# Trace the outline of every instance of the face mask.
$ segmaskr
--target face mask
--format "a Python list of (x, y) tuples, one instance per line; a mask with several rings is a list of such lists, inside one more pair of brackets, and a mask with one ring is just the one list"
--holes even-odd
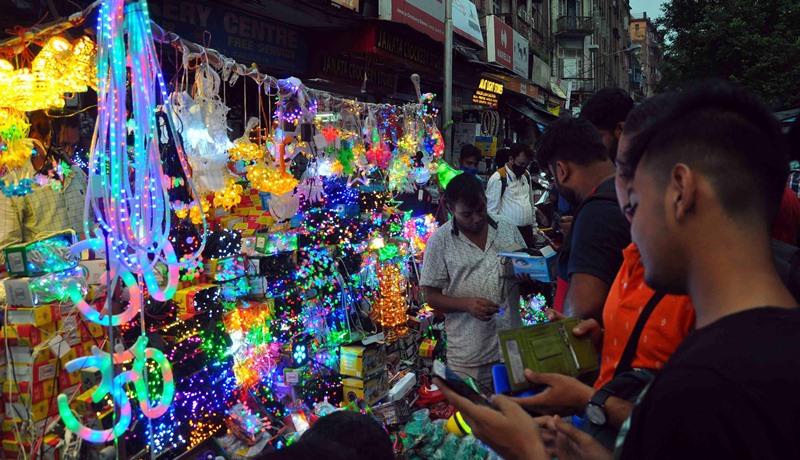
[(462, 167), (461, 170), (469, 174), (476, 175), (478, 174), (478, 169), (476, 168)]
[(527, 168), (523, 167), (524, 166), (519, 166), (515, 164), (512, 164), (511, 168), (515, 175), (519, 177), (523, 175)]

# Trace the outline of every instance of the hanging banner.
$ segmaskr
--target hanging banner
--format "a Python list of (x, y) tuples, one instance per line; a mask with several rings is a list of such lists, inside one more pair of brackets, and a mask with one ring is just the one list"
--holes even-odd
[(503, 66), (526, 79), (529, 78), (529, 50), (528, 41), (517, 32), (509, 25), (496, 16), (493, 15), (484, 17), (487, 39), (486, 44), (487, 62), (495, 62)]
[[(444, 24), (445, 8), (443, 0), (379, 0), (379, 19), (406, 24), (439, 42), (444, 42)], [(470, 0), (452, 0), (452, 8), (453, 32), (469, 40), (482, 48), (484, 44), (476, 7)]]
[(279, 74), (292, 75), (305, 73), (308, 60), (308, 45), (299, 29), (268, 19), (205, 2), (190, 0), (165, 0), (161, 2), (153, 2), (150, 6), (151, 18), (161, 27), (197, 43), (208, 43), (208, 47), (216, 50), (230, 58), (243, 63), (252, 63), (279, 71)]

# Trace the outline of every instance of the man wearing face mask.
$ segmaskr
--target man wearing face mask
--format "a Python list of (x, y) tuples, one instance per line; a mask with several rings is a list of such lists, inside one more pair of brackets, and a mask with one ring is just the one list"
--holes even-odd
[(606, 149), (592, 124), (584, 119), (559, 119), (551, 125), (540, 138), (537, 147), (537, 160), (542, 167), (548, 167), (555, 180), (557, 190), (576, 210), (572, 229), (565, 237), (558, 258), (558, 282), (554, 308), (571, 316), (597, 320), (602, 325), (602, 309), (611, 285), (620, 269), (623, 259), (623, 249), (630, 244), (630, 232), (628, 223), (618, 204), (614, 181), (615, 169), (608, 157)]
[(482, 151), (472, 144), (467, 144), (462, 147), (460, 154), (460, 169), (465, 172), (477, 176), (478, 172), (479, 172), (477, 167), (482, 157)]
[(535, 200), (528, 167), (532, 162), (534, 155), (530, 145), (518, 143), (510, 146), (510, 154), (508, 162), (491, 176), (488, 181), (486, 191), (488, 212), (501, 215), (507, 218), (518, 227), (528, 247), (533, 247), (535, 242), (535, 235), (538, 231), (536, 216)]

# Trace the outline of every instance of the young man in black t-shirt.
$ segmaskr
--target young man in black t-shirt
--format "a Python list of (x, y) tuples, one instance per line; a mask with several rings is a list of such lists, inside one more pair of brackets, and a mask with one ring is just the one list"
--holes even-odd
[[(697, 328), (675, 352), (641, 398), (618, 438), (616, 456), (621, 459), (732, 458), (800, 458), (800, 398), (796, 397), (800, 376), (800, 312), (796, 301), (784, 285), (775, 268), (770, 250), (770, 228), (777, 211), (788, 170), (788, 159), (779, 130), (768, 109), (744, 91), (724, 83), (712, 83), (683, 92), (675, 108), (636, 137), (628, 154), (634, 174), (626, 192), (629, 198), (624, 210), (632, 219), (632, 238), (640, 251), (647, 284), (656, 290), (691, 296), (696, 310)], [(477, 436), (495, 448), (505, 458), (544, 459), (556, 454), (560, 459), (580, 458), (609, 459), (613, 457), (586, 434), (556, 418), (535, 421), (507, 397), (498, 397), (493, 403), (499, 411), (475, 405), (444, 387), (443, 391), (457, 405)], [(548, 449), (542, 437), (555, 442), (555, 449)]]
[(554, 178), (559, 194), (566, 199), (575, 211), (572, 228), (565, 236), (558, 258), (557, 274), (558, 282), (553, 308), (566, 314), (587, 319), (592, 318), (602, 325), (602, 310), (609, 290), (620, 268), (623, 258), (622, 250), (631, 242), (628, 223), (618, 205), (614, 181), (615, 169), (595, 128), (588, 121), (579, 119), (560, 119), (553, 123), (539, 139), (536, 152), (538, 164), (548, 167)]

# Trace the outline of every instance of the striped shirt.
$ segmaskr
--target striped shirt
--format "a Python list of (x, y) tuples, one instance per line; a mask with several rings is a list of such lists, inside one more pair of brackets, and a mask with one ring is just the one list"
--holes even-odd
[[(0, 193), (0, 248), (19, 243), (34, 241), (40, 235), (71, 229), (75, 230), (79, 238), (83, 237), (84, 228), (83, 219), (86, 196), (87, 178), (85, 174), (78, 166), (71, 168), (64, 185), (59, 191), (49, 187), (41, 187), (36, 184), (32, 185), (33, 192), (20, 197), (9, 197)], [(32, 176), (33, 171), (32, 167), (21, 170), (22, 175)], [(0, 262), (4, 261), (0, 254)]]
[(532, 225), (535, 231), (537, 227), (533, 192), (529, 177), (525, 174), (518, 179), (508, 167), (506, 165), (507, 187), (501, 199), (502, 185), (500, 171), (494, 173), (488, 180), (486, 191), (488, 212), (506, 217), (513, 223), (519, 227)]

